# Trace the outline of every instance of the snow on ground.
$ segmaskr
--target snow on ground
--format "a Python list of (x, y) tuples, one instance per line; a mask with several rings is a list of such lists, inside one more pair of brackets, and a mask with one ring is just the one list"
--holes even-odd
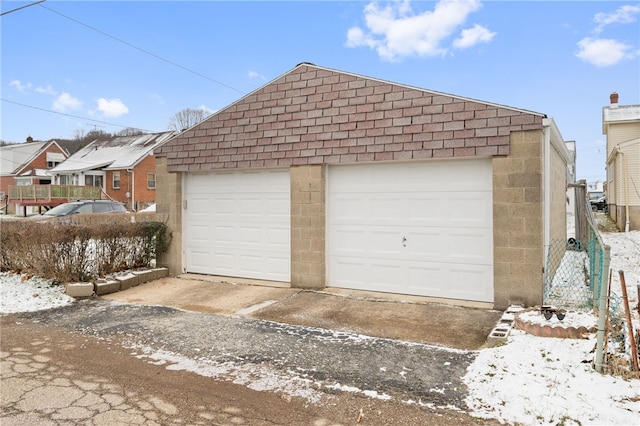
[[(593, 351), (596, 343), (595, 336), (581, 340), (536, 337), (514, 329), (504, 345), (479, 351), (479, 355), (468, 370), (464, 378), (469, 390), (467, 404), (473, 415), (513, 424), (567, 424), (598, 425), (603, 424), (638, 425), (640, 416), (640, 379), (626, 380), (619, 377), (599, 374), (592, 369)], [(60, 288), (38, 278), (23, 279), (19, 276), (0, 272), (0, 313), (35, 311), (70, 304), (74, 300), (65, 295)], [(640, 327), (636, 306), (638, 301), (637, 286), (640, 282), (640, 230), (627, 233), (603, 233), (604, 243), (611, 246), (612, 288), (616, 294), (621, 295), (618, 271), (623, 269), (635, 328)], [(566, 326), (595, 324), (597, 320), (593, 315), (568, 315), (561, 323)], [(271, 383), (267, 388), (281, 388), (292, 385), (292, 378), (271, 377), (267, 380), (283, 381), (279, 385)], [(245, 381), (244, 376), (240, 381), (248, 386), (265, 387), (260, 378), (255, 378), (254, 384)], [(305, 384), (297, 384), (303, 392)], [(188, 369), (189, 362), (184, 362), (184, 366)], [(554, 316), (550, 322), (559, 320)], [(288, 390), (295, 395), (295, 390)]]
[(25, 276), (3, 272), (0, 275), (0, 313), (32, 312), (71, 304), (75, 299), (69, 296), (64, 293), (64, 287), (56, 285), (52, 285), (50, 281), (35, 277), (29, 278)]

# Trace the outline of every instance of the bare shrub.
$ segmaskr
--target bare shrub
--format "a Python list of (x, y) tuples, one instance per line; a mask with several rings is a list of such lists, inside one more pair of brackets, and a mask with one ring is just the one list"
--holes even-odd
[(0, 232), (0, 269), (31, 273), (58, 282), (84, 281), (125, 270), (151, 267), (155, 257), (167, 249), (170, 239), (166, 225), (159, 222), (132, 222), (128, 216), (118, 217), (111, 215), (100, 220), (90, 220), (86, 217), (74, 217), (72, 223), (63, 224), (50, 222), (13, 221), (4, 223)]

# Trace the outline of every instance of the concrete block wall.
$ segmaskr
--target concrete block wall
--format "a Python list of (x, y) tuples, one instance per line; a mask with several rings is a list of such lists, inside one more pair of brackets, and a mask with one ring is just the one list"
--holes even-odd
[(325, 271), (325, 173), (323, 165), (294, 166), (290, 168), (291, 190), (291, 286), (295, 288), (323, 288), (326, 282)]
[(507, 157), (493, 157), (494, 269), (494, 308), (505, 309), (512, 304), (531, 306), (542, 302), (543, 286), (543, 211), (542, 175), (543, 171), (543, 131), (524, 131), (511, 133), (511, 154)]
[(157, 257), (157, 266), (163, 268), (168, 268), (169, 274), (174, 276), (183, 272), (182, 265), (182, 175), (179, 173), (169, 173), (167, 169), (166, 157), (156, 157), (156, 185), (163, 190), (157, 191), (156, 200), (156, 211), (161, 213), (171, 235), (171, 241), (167, 251)]

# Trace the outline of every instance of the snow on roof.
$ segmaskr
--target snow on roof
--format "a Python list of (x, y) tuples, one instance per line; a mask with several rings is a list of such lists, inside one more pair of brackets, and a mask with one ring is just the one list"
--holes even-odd
[(0, 175), (9, 175), (29, 160), (48, 144), (48, 142), (44, 141), (42, 142), (29, 142), (5, 145), (0, 147)]
[(84, 171), (98, 169), (115, 170), (132, 168), (140, 161), (153, 152), (154, 148), (160, 146), (177, 133), (173, 131), (168, 132), (118, 137), (107, 140), (95, 140), (75, 153), (50, 171), (55, 174)]
[(32, 176), (41, 177), (50, 177), (49, 171), (46, 169), (30, 169), (22, 173), (15, 177), (28, 177)]
[(636, 120), (640, 120), (640, 105), (622, 105), (618, 106), (616, 105), (615, 107), (609, 106), (603, 108), (603, 121), (608, 122), (633, 121)]

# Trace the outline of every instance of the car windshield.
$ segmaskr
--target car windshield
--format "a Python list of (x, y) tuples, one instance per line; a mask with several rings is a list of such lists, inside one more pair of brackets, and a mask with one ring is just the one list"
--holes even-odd
[(44, 215), (49, 216), (62, 216), (70, 214), (77, 206), (77, 204), (67, 203), (55, 207), (51, 209), (44, 213)]

